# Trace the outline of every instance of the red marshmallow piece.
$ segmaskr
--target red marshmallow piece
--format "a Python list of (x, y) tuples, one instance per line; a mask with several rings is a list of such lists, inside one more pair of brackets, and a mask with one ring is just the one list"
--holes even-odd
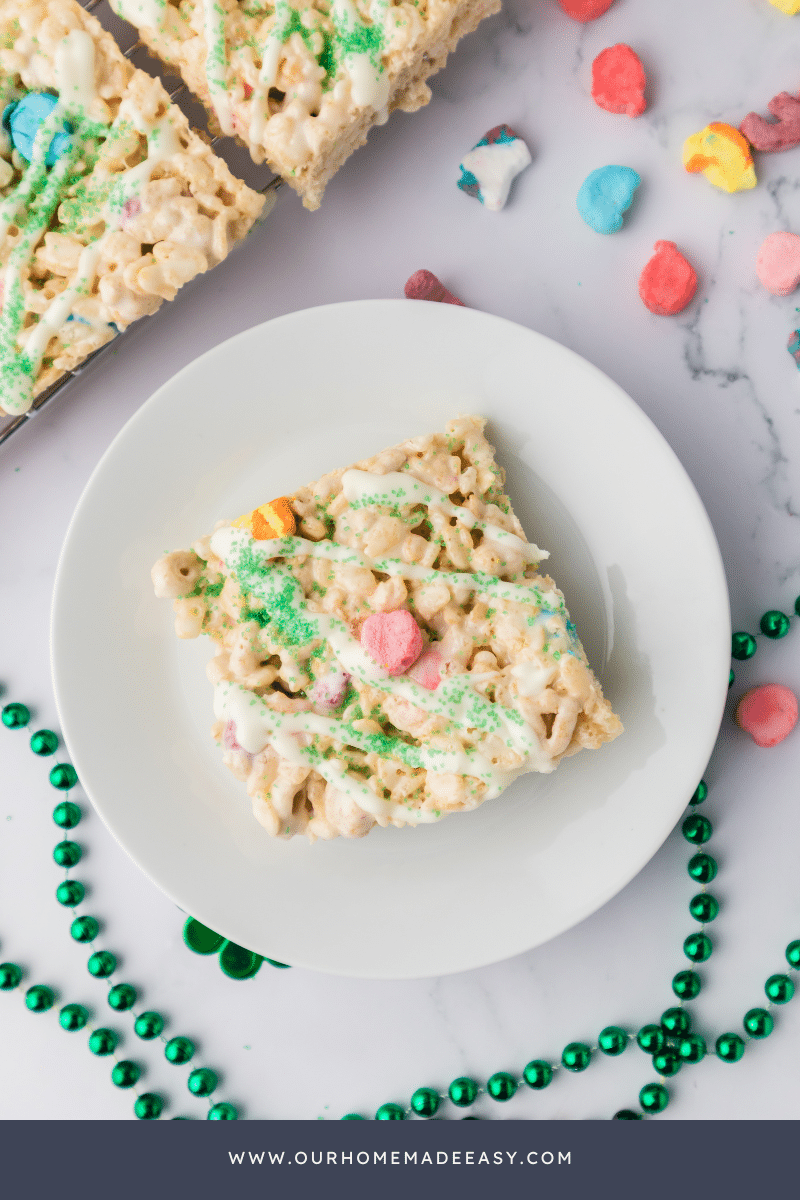
[(642, 63), (634, 51), (628, 45), (620, 43), (603, 50), (594, 60), (592, 66), (592, 97), (598, 106), (609, 112), (636, 117), (645, 111), (646, 101), (644, 96), (646, 77)]
[(792, 148), (800, 143), (800, 99), (787, 92), (782, 92), (771, 100), (768, 105), (768, 110), (775, 120), (770, 122), (754, 112), (749, 113), (740, 124), (740, 130), (754, 148), (761, 152), (778, 152)]
[(763, 748), (772, 748), (784, 740), (796, 725), (798, 718), (798, 704), (794, 693), (787, 687), (777, 684), (766, 684), (747, 691), (740, 700), (735, 711), (735, 719), (738, 725), (753, 738), (757, 745)]
[(407, 281), (404, 289), (407, 299), (423, 300), (447, 303), (466, 307), (463, 302), (446, 289), (439, 279), (429, 270), (422, 269), (415, 272)]
[(675, 315), (684, 309), (692, 300), (697, 288), (697, 275), (692, 266), (673, 242), (659, 241), (654, 246), (655, 253), (647, 263), (639, 279), (639, 294), (646, 307), (656, 315)]
[(360, 636), (361, 644), (368, 654), (392, 676), (403, 674), (414, 664), (421, 654), (424, 642), (421, 630), (411, 613), (404, 609), (374, 614), (367, 618), (362, 627)]
[(611, 6), (614, 0), (559, 0), (559, 4), (567, 15), (580, 22), (587, 23), (603, 15)]
[(441, 668), (444, 662), (438, 652), (432, 648), (427, 648), (408, 671), (408, 676), (416, 683), (430, 691), (435, 691), (441, 681)]

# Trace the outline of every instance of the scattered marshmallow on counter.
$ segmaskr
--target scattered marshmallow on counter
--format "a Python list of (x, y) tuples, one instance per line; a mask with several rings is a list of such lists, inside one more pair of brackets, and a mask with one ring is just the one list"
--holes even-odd
[(791, 334), (787, 345), (788, 350), (796, 362), (798, 369), (800, 369), (800, 328)]
[(620, 43), (604, 50), (594, 59), (592, 66), (592, 97), (598, 106), (612, 113), (636, 117), (646, 110), (645, 95), (646, 77), (643, 65), (637, 55), (628, 45)]
[(531, 155), (525, 142), (507, 125), (503, 124), (490, 130), (464, 158), (460, 164), (462, 175), (457, 186), (467, 194), (477, 199), (488, 209), (498, 212), (505, 205), (512, 182), (531, 162)]
[(735, 719), (738, 725), (753, 738), (757, 745), (763, 748), (771, 748), (783, 741), (794, 728), (798, 719), (798, 704), (795, 695), (788, 687), (777, 684), (766, 684), (749, 690), (742, 696), (735, 710)]
[(729, 193), (754, 188), (757, 182), (753, 161), (748, 141), (736, 128), (724, 123), (716, 122), (708, 125), (702, 130), (686, 139), (683, 151), (683, 160), (686, 170), (691, 173), (703, 173), (707, 180), (715, 186)]
[(614, 0), (559, 0), (559, 4), (568, 16), (582, 23), (586, 23), (602, 16), (611, 6)]
[(695, 270), (673, 242), (659, 240), (655, 245), (654, 254), (646, 265), (639, 279), (639, 291), (641, 299), (650, 311), (657, 315), (674, 315), (682, 311), (694, 297), (697, 286), (697, 276)]
[(446, 289), (439, 279), (430, 271), (422, 269), (415, 272), (407, 281), (404, 288), (405, 296), (409, 299), (448, 303), (460, 306), (465, 306), (463, 302)]
[(770, 122), (754, 112), (749, 113), (740, 124), (740, 130), (755, 149), (761, 152), (778, 152), (792, 148), (800, 144), (800, 99), (787, 92), (782, 92), (771, 100), (768, 105), (768, 110), (775, 120)]
[(375, 613), (367, 618), (361, 628), (360, 641), (367, 653), (392, 676), (403, 674), (420, 658), (424, 645), (422, 631), (410, 612), (404, 608), (392, 611)]
[(767, 236), (760, 249), (757, 260), (757, 274), (763, 286), (774, 295), (783, 296), (791, 294), (800, 283), (800, 235), (784, 231), (777, 231)]
[(636, 189), (641, 185), (641, 179), (637, 172), (627, 166), (609, 165), (591, 172), (582, 185), (577, 196), (577, 207), (582, 218), (588, 225), (599, 233), (608, 234), (616, 232), (622, 228), (624, 214), (631, 206)]
[(795, 15), (800, 13), (800, 0), (770, 0), (771, 4), (780, 11), (788, 15)]

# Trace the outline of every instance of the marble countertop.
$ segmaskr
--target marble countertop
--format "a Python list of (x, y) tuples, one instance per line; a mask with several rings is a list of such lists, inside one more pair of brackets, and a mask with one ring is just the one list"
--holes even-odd
[[(800, 88), (800, 24), (763, 0), (618, 0), (604, 17), (583, 27), (567, 18), (554, 0), (505, 0), (503, 11), (466, 39), (433, 84), (433, 102), (416, 115), (395, 114), (340, 171), (315, 215), (282, 188), (274, 212), (246, 248), (136, 331), (1, 449), (3, 700), (20, 699), (35, 709), (34, 728), (57, 726), (48, 661), (49, 606), (57, 559), (70, 515), (97, 461), (119, 430), (156, 388), (205, 349), (273, 315), (344, 299), (401, 296), (405, 279), (420, 266), (431, 269), (465, 302), (547, 334), (590, 360), (626, 389), (672, 445), (708, 508), (727, 570), (734, 628), (755, 631), (765, 609), (790, 611), (800, 591), (800, 378), (785, 346), (797, 320), (800, 293), (777, 299), (760, 287), (754, 267), (758, 248), (768, 232), (800, 229), (800, 149), (757, 159), (758, 187), (730, 197), (681, 168), (682, 141), (713, 119), (737, 123), (777, 93)], [(553, 942), (507, 962), (447, 978), (396, 983), (357, 981), (265, 966), (252, 982), (236, 983), (181, 944), (182, 913), (143, 876), (90, 812), (80, 830), (93, 910), (105, 920), (104, 944), (119, 951), (124, 976), (141, 988), (146, 1005), (169, 1017), (169, 1030), (197, 1040), (201, 1061), (221, 1071), (220, 1098), (230, 1098), (247, 1117), (332, 1118), (407, 1097), (420, 1084), (446, 1085), (456, 1075), (517, 1071), (533, 1056), (556, 1060), (567, 1041), (592, 1039), (609, 1022), (635, 1030), (670, 1005), (670, 978), (685, 965), (680, 945), (694, 925), (688, 914), (687, 846), (677, 830), (643, 871), (602, 910)], [(722, 904), (694, 1024), (706, 1036), (739, 1029), (744, 1011), (764, 1002), (763, 981), (783, 967), (783, 946), (800, 935), (796, 858), (798, 731), (773, 751), (758, 750), (732, 722), (729, 705), (706, 777), (720, 873), (714, 889)], [(4, 785), (0, 811), (0, 959), (25, 963), (30, 977), (102, 1012), (102, 986), (86, 975), (83, 951), (67, 936), (67, 915), (54, 901), (52, 790), (24, 735), (1, 732), (0, 749)], [(31, 1016), (16, 995), (0, 997), (0, 1117), (132, 1119), (131, 1096), (108, 1082), (108, 1063), (87, 1053), (84, 1034), (66, 1035), (54, 1015)], [(733, 1067), (712, 1058), (677, 1075), (664, 1119), (800, 1118), (800, 998), (776, 1013), (776, 1031)], [(649, 1061), (636, 1049), (500, 1106), (483, 1096), (475, 1112), (491, 1118), (603, 1118), (630, 1104), (653, 1074)], [(490, 213), (455, 188), (458, 161), (488, 128), (509, 122), (528, 141), (534, 158), (501, 214)], [(622, 40), (636, 48), (649, 74), (649, 110), (636, 121), (599, 110), (589, 96), (591, 61), (601, 49)], [(675, 240), (698, 268), (700, 287), (692, 305), (677, 318), (653, 317), (637, 297), (637, 277), (658, 239)], [(644, 180), (621, 233), (603, 238), (584, 225), (574, 208), (577, 189), (590, 171), (609, 162), (633, 166)], [(800, 691), (800, 631), (795, 623), (784, 642), (762, 644), (754, 661), (739, 665), (731, 701), (756, 682), (779, 681)], [(171, 1066), (130, 1035), (123, 1050), (148, 1064), (143, 1084), (172, 1098), (166, 1115), (204, 1115)], [(689, 657), (709, 626), (700, 610), (693, 628), (674, 628), (675, 654)], [(469, 911), (469, 894), (452, 897)]]

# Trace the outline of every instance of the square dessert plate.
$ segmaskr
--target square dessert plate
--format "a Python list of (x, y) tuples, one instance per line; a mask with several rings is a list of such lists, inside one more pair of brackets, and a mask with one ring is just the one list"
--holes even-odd
[[(286, 315), (240, 334), (186, 367), (147, 402), (117, 436), (88, 483), (66, 536), (56, 582), (52, 621), (53, 680), (65, 738), (83, 786), (108, 828), (145, 873), (186, 912), (241, 945), (279, 961), (356, 977), (403, 978), (444, 974), (495, 962), (543, 943), (597, 910), (647, 863), (678, 820), (707, 763), (718, 731), (727, 689), (730, 648), (728, 597), (718, 547), (699, 497), (671, 448), (635, 403), (599, 370), (553, 341), (507, 321), (468, 309), (422, 302), (380, 300), (345, 303)], [(176, 640), (170, 604), (154, 598), (149, 568), (162, 553), (188, 545), (215, 524), (408, 437), (432, 432), (464, 412), (483, 415), (507, 476), (507, 490), (530, 540), (551, 551), (546, 567), (560, 586), (589, 658), (626, 730), (614, 743), (565, 760), (553, 775), (520, 777), (500, 798), (431, 826), (374, 830), (362, 841), (275, 841), (254, 820), (244, 785), (229, 774), (211, 737), (212, 689), (204, 675), (212, 644)], [(697, 610), (704, 612), (704, 637), (692, 637)]]

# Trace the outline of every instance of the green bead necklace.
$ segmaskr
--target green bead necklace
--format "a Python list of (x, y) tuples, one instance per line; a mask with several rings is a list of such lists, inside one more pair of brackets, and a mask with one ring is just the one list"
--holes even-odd
[[(703, 849), (693, 854), (686, 866), (690, 879), (701, 888), (689, 901), (689, 914), (700, 926), (683, 941), (683, 952), (692, 967), (678, 971), (670, 983), (677, 1003), (666, 1009), (657, 1022), (645, 1024), (635, 1033), (616, 1025), (604, 1026), (594, 1043), (575, 1041), (565, 1047), (558, 1063), (533, 1058), (520, 1072), (497, 1071), (482, 1085), (470, 1076), (457, 1077), (445, 1091), (426, 1085), (415, 1090), (407, 1105), (391, 1101), (379, 1106), (375, 1120), (433, 1119), (448, 1101), (456, 1110), (470, 1108), (483, 1093), (501, 1104), (511, 1100), (523, 1085), (537, 1092), (549, 1086), (559, 1070), (577, 1074), (587, 1069), (597, 1053), (618, 1058), (633, 1042), (649, 1057), (658, 1080), (644, 1084), (638, 1095), (639, 1107), (616, 1111), (613, 1120), (640, 1120), (663, 1112), (671, 1099), (666, 1083), (686, 1065), (698, 1065), (709, 1053), (707, 1039), (692, 1030), (692, 1017), (684, 1005), (698, 996), (704, 982), (693, 966), (706, 963), (713, 953), (713, 940), (704, 930), (719, 915), (720, 903), (706, 888), (718, 874), (716, 860)], [(107, 1004), (115, 1013), (132, 1015), (134, 1035), (144, 1043), (160, 1041), (166, 1060), (179, 1067), (193, 1060), (196, 1046), (185, 1036), (164, 1036), (165, 1019), (158, 1011), (136, 1011), (137, 991), (131, 984), (113, 981), (119, 963), (111, 951), (93, 948), (86, 965), (91, 976), (108, 984)], [(67, 1003), (58, 1012), (59, 1023), (67, 1032), (89, 1030), (88, 1045), (92, 1055), (112, 1058), (111, 1083), (134, 1092), (134, 1115), (143, 1121), (161, 1118), (166, 1103), (163, 1095), (137, 1090), (143, 1071), (140, 1063), (116, 1057), (121, 1035), (112, 1029), (95, 1027), (83, 1005)], [(775, 973), (765, 982), (766, 1007), (751, 1007), (742, 1019), (743, 1034), (727, 1030), (714, 1039), (714, 1053), (722, 1062), (735, 1063), (743, 1057), (748, 1040), (758, 1041), (772, 1034), (775, 1022), (772, 1010), (792, 1000), (796, 986), (791, 974)], [(190, 917), (183, 928), (186, 947), (201, 955), (218, 954), (221, 970), (238, 981), (254, 977), (265, 960), (278, 969), (288, 966), (240, 947)], [(68, 874), (81, 860), (82, 848), (67, 838), (54, 847), (53, 859), (66, 873), (55, 892), (57, 902), (74, 911), (69, 933), (75, 942), (93, 947), (101, 927), (96, 917), (74, 912), (84, 900), (85, 886)], [(208, 1067), (193, 1067), (187, 1077), (189, 1094), (208, 1100), (207, 1120), (237, 1120), (238, 1112), (230, 1102), (212, 1100), (218, 1084), (217, 1074)], [(689, 801), (689, 811), (681, 826), (683, 837), (693, 847), (705, 847), (714, 832), (710, 819), (695, 810), (708, 798), (708, 785), (702, 780)], [(799, 596), (791, 617), (775, 609), (762, 615), (760, 633), (773, 640), (785, 637), (800, 609)], [(53, 989), (39, 983), (26, 988), (23, 1002), (32, 1013), (48, 1012), (56, 1004)], [(53, 810), (53, 821), (63, 831), (79, 825), (82, 809), (67, 796)], [(14, 701), (1, 709), (0, 718), (8, 730), (24, 729), (31, 719), (27, 706)], [(50, 785), (67, 794), (79, 783), (71, 763), (58, 763), (49, 772)], [(0, 963), (0, 992), (22, 991), (24, 971), (17, 963)], [(54, 754), (60, 743), (55, 732), (40, 729), (30, 739), (31, 751), (42, 758)], [(732, 658), (744, 661), (757, 653), (757, 638), (741, 630), (732, 635)], [(800, 972), (800, 937), (786, 946), (785, 957), (790, 973)], [(342, 1120), (363, 1120), (362, 1114), (348, 1112)]]

